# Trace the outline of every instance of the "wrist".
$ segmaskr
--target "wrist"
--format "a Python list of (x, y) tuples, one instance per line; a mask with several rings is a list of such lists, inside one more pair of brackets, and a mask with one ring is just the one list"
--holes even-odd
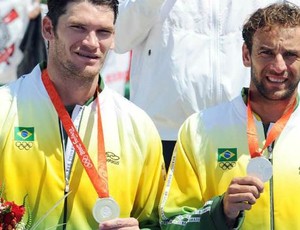
[(238, 218), (231, 218), (227, 217), (224, 213), (225, 216), (226, 224), (229, 229), (233, 229), (236, 228), (236, 227), (237, 223), (236, 225), (237, 219)]

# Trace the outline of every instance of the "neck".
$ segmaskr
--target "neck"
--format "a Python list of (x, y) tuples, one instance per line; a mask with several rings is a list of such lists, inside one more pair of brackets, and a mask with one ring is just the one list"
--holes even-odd
[(52, 68), (47, 68), (49, 76), (55, 87), (62, 101), (62, 102), (65, 106), (78, 104), (79, 105), (84, 105), (95, 93), (97, 89), (98, 85), (98, 76), (94, 78), (88, 80), (84, 79), (75, 78), (67, 76), (63, 76), (58, 73), (54, 73), (56, 72), (50, 69)]
[(251, 100), (250, 102), (252, 111), (258, 115), (264, 124), (274, 123), (281, 118), (284, 113), (292, 106), (293, 106), (296, 99), (296, 94), (289, 98), (284, 100), (270, 100), (256, 96), (251, 94)]

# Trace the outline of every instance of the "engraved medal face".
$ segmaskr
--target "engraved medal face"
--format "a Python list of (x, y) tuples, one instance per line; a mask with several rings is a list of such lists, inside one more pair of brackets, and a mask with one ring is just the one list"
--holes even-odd
[(258, 178), (264, 182), (267, 182), (272, 176), (273, 171), (272, 169), (272, 165), (270, 161), (264, 157), (254, 157), (256, 158), (251, 158), (248, 164), (247, 169), (247, 173), (249, 176), (253, 176)]
[(116, 218), (118, 218), (120, 214), (120, 209), (117, 203), (111, 198), (98, 198), (94, 206), (93, 211), (93, 215), (95, 219), (98, 223), (100, 223), (104, 221)]

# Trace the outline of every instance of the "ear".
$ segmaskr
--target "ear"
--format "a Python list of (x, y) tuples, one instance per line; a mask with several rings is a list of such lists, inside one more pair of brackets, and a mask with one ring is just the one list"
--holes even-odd
[(51, 19), (49, 17), (45, 16), (42, 21), (42, 34), (45, 40), (49, 40), (48, 41), (53, 39), (54, 37), (54, 31)]
[(251, 67), (251, 56), (250, 52), (245, 43), (244, 43), (242, 47), (242, 55), (243, 63), (245, 67)]

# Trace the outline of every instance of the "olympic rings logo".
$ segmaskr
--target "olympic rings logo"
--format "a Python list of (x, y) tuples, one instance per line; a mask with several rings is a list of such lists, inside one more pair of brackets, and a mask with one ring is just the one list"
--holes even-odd
[(229, 170), (233, 168), (234, 166), (235, 168), (236, 163), (234, 162), (221, 162), (220, 164), (219, 162), (219, 167), (223, 170)]
[(15, 146), (20, 150), (30, 150), (28, 149), (32, 148), (33, 144), (32, 142), (25, 142), (17, 141), (16, 143), (15, 141)]
[(82, 159), (82, 163), (85, 168), (92, 168), (93, 166), (93, 165), (87, 155), (84, 155)]

